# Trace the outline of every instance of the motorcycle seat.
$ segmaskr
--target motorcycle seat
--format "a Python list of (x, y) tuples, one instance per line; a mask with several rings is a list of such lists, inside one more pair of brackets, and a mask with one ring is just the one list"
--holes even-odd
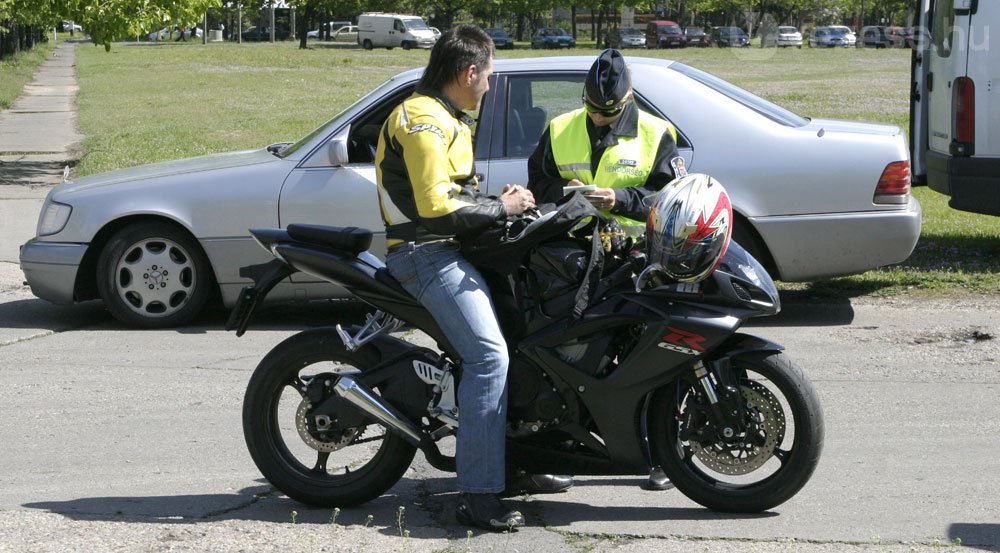
[(352, 255), (356, 255), (369, 249), (372, 241), (372, 232), (368, 229), (356, 227), (339, 227), (305, 224), (288, 224), (287, 229), (289, 237), (299, 241), (318, 245), (346, 252)]

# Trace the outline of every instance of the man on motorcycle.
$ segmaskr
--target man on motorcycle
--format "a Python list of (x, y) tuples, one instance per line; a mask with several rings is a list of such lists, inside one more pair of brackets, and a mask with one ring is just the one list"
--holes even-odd
[[(415, 93), (393, 110), (382, 129), (376, 153), (377, 183), (388, 248), (386, 267), (405, 289), (426, 307), (459, 354), (462, 371), (457, 397), (461, 409), (456, 451), (457, 488), (461, 492), (456, 516), (462, 524), (502, 530), (524, 525), (524, 516), (502, 504), (498, 494), (511, 489), (513, 482), (506, 482), (505, 468), (508, 350), (496, 316), (490, 292), (481, 273), (462, 256), (456, 238), (474, 234), (535, 206), (533, 194), (523, 187), (507, 185), (498, 199), (480, 193), (475, 171), (470, 117), (462, 110), (474, 110), (489, 87), (494, 47), (491, 38), (476, 26), (460, 25), (444, 33), (431, 51), (429, 63)], [(516, 486), (534, 493), (560, 491), (571, 486), (571, 479), (551, 476), (524, 480)]]

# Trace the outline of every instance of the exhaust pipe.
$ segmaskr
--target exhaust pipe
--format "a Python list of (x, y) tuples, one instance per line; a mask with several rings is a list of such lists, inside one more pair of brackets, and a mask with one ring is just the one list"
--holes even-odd
[(384, 424), (387, 428), (400, 434), (412, 444), (417, 447), (423, 449), (427, 442), (423, 433), (412, 423), (383, 401), (366, 387), (347, 376), (340, 376), (334, 388), (336, 393), (341, 397), (362, 411)]

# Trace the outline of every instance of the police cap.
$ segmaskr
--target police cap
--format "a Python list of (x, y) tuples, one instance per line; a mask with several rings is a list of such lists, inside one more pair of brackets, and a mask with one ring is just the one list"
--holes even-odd
[(602, 109), (611, 109), (616, 107), (626, 99), (631, 88), (630, 73), (623, 56), (618, 50), (608, 48), (601, 53), (590, 69), (585, 82), (585, 99), (595, 107)]

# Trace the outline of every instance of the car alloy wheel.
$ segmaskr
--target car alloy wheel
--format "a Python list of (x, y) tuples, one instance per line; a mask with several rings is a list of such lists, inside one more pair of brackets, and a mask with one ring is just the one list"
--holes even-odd
[(99, 291), (106, 305), (116, 319), (128, 324), (144, 328), (160, 328), (181, 325), (191, 320), (201, 312), (210, 294), (212, 279), (209, 262), (195, 240), (176, 227), (167, 223), (153, 222), (128, 226), (118, 232), (109, 240), (101, 254), (97, 269)]

